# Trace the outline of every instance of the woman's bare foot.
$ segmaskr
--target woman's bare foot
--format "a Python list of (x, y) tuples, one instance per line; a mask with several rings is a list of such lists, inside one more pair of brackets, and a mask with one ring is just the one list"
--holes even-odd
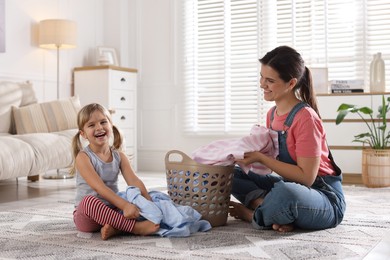
[(111, 237), (118, 235), (122, 233), (121, 231), (114, 228), (110, 225), (109, 224), (105, 224), (101, 229), (101, 238), (104, 240), (106, 240)]
[(229, 203), (229, 215), (237, 219), (240, 219), (247, 222), (252, 222), (253, 214), (253, 210), (250, 209), (244, 206), (243, 204), (231, 201)]
[(293, 231), (294, 227), (293, 224), (280, 225), (278, 224), (273, 224), (272, 226), (273, 230), (280, 232), (289, 232)]
[(263, 200), (264, 202), (264, 198), (260, 198), (262, 197), (255, 199), (250, 202), (249, 207), (254, 210), (258, 208), (261, 204), (262, 206)]
[(158, 231), (160, 226), (158, 225), (160, 224), (156, 224), (148, 220), (144, 220), (146, 221), (137, 221), (134, 226), (132, 232), (134, 234), (143, 236), (152, 234)]

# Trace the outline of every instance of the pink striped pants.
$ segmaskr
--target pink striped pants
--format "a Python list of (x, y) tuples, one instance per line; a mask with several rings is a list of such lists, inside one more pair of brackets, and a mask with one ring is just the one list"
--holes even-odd
[(79, 231), (86, 232), (93, 232), (100, 231), (101, 227), (107, 224), (111, 225), (115, 229), (131, 233), (136, 222), (136, 219), (128, 219), (123, 216), (118, 210), (110, 208), (106, 205), (100, 200), (93, 196), (89, 195), (84, 197), (73, 214), (74, 220), (76, 227)]

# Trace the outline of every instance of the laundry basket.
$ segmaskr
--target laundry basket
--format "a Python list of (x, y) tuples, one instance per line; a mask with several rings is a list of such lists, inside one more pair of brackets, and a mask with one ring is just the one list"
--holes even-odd
[(176, 204), (190, 206), (196, 210), (202, 215), (202, 219), (208, 220), (213, 227), (224, 225), (227, 221), (230, 197), (232, 185), (234, 166), (215, 166), (200, 164), (193, 160), (183, 152), (176, 150), (172, 150), (167, 153), (165, 158), (167, 185), (169, 196)]

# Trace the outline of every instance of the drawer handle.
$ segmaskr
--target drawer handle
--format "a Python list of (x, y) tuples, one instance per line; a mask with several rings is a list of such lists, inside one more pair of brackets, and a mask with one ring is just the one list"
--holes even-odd
[(121, 78), (121, 82), (126, 82), (126, 79), (125, 78)]
[(126, 101), (126, 98), (125, 97), (121, 97), (120, 101), (121, 100), (122, 101)]
[(122, 120), (126, 120), (126, 117), (125, 116), (121, 116), (120, 120), (121, 119)]
[(116, 110), (114, 109), (110, 109), (108, 110), (111, 115), (116, 113)]

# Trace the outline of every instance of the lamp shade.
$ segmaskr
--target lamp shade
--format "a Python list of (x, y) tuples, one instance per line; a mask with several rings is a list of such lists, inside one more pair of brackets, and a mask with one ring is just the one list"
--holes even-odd
[(43, 48), (55, 49), (60, 48), (75, 48), (76, 46), (77, 27), (75, 22), (69, 20), (57, 19), (47, 19), (49, 20), (44, 20), (40, 22), (39, 27), (39, 46)]

